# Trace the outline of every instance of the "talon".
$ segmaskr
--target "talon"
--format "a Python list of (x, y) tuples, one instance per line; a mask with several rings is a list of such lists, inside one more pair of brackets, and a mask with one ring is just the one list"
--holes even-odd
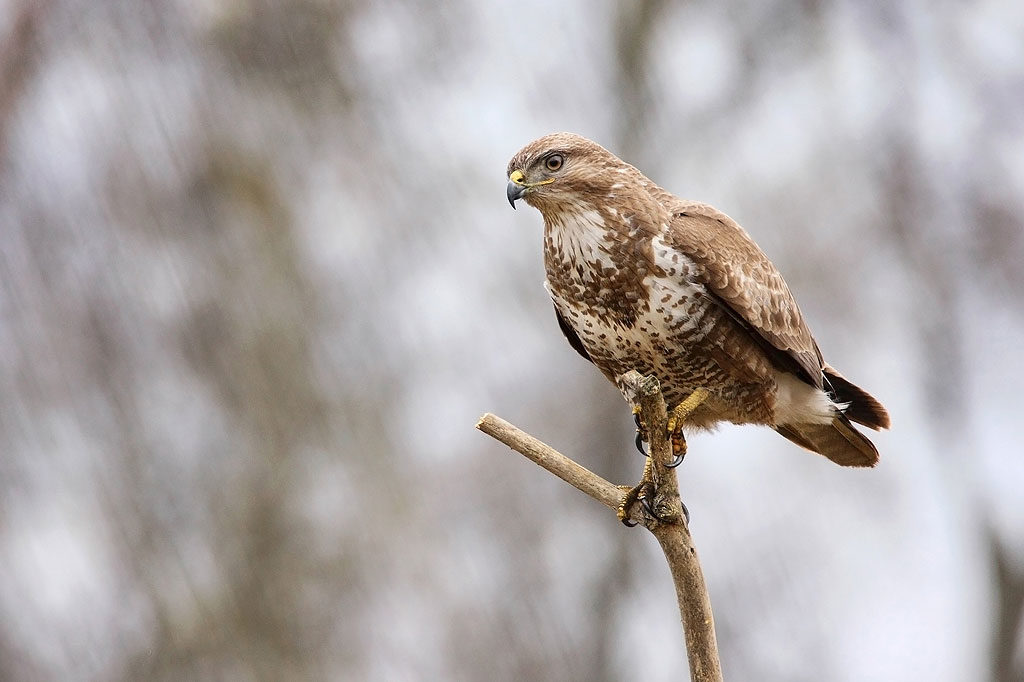
[(658, 519), (659, 517), (650, 501), (646, 495), (638, 496), (638, 498), (647, 513), (653, 518)]
[(643, 444), (646, 440), (646, 434), (640, 418), (638, 408), (634, 408), (633, 416), (636, 427), (635, 444), (636, 449), (644, 456), (647, 458), (648, 454), (644, 449)]
[(648, 478), (649, 473), (645, 467), (645, 475), (639, 484), (631, 488), (621, 487), (625, 491), (618, 507), (617, 516), (628, 528), (637, 525), (637, 521), (633, 521), (629, 517), (629, 512), (635, 502), (640, 502), (647, 514), (653, 519), (662, 520), (656, 512), (652, 501), (656, 492), (653, 482)]
[(685, 438), (680, 431), (674, 431), (669, 434), (670, 445), (673, 458), (670, 462), (666, 464), (666, 468), (674, 468), (679, 466), (683, 461), (687, 452), (687, 446)]
[(636, 448), (643, 456), (647, 457), (648, 455), (643, 446), (644, 440), (642, 431), (638, 429), (636, 432), (635, 439), (634, 443)]
[[(617, 515), (620, 521), (628, 527), (636, 526), (638, 522), (629, 517), (630, 510), (635, 502), (640, 501), (648, 513), (654, 511), (648, 498), (649, 497), (651, 484), (646, 480), (642, 480), (639, 484), (631, 488), (623, 487), (624, 493), (617, 510)], [(656, 515), (651, 514), (656, 518)]]
[[(659, 512), (655, 503), (658, 493), (654, 483), (646, 477), (632, 489), (622, 485), (620, 488), (624, 493), (617, 510), (617, 517), (626, 527), (632, 527), (647, 522), (635, 520), (628, 515), (634, 503), (640, 502), (644, 511), (644, 515), (658, 523), (679, 523), (680, 519), (669, 507)], [(682, 513), (689, 524), (689, 512), (685, 505), (679, 500)]]

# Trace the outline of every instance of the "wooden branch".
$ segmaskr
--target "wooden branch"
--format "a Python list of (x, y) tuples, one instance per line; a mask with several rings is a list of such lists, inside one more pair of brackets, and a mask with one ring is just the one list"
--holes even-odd
[[(722, 676), (710, 600), (695, 547), (683, 513), (675, 470), (664, 466), (672, 460), (671, 446), (667, 437), (667, 412), (657, 379), (630, 372), (620, 377), (620, 384), (633, 404), (639, 408), (641, 419), (648, 433), (656, 492), (653, 507), (659, 518), (655, 518), (646, 513), (640, 503), (627, 510), (628, 518), (646, 526), (658, 541), (668, 562), (676, 591), (689, 663), (691, 681), (696, 682), (722, 682)], [(618, 510), (625, 488), (612, 484), (549, 446), (493, 414), (485, 413), (475, 427), (505, 444), (614, 511)]]
[(525, 456), (569, 484), (612, 509), (616, 511), (623, 494), (622, 489), (590, 471), (551, 447), (506, 421), (490, 413), (486, 413), (479, 419), (476, 428)]

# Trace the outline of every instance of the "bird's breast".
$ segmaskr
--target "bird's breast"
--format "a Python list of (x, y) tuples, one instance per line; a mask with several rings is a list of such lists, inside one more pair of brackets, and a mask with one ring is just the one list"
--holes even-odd
[(631, 327), (648, 306), (650, 293), (644, 281), (652, 269), (652, 263), (645, 256), (645, 246), (634, 237), (623, 233), (621, 223), (595, 209), (573, 213), (554, 220), (547, 220), (545, 230), (545, 263), (548, 287), (553, 297), (569, 306), (586, 310), (589, 316), (599, 318), (605, 326)]
[(708, 301), (704, 287), (696, 280), (696, 265), (681, 252), (667, 248), (659, 236), (651, 237), (625, 227), (608, 227), (608, 220), (599, 214), (584, 214), (575, 220), (546, 225), (545, 238), (546, 285), (560, 312), (576, 331), (591, 355), (635, 362), (639, 353), (658, 365), (682, 337), (695, 339), (704, 336)]

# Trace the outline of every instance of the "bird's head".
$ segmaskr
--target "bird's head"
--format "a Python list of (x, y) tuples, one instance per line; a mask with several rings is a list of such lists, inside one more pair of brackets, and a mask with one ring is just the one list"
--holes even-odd
[(596, 143), (573, 133), (555, 133), (534, 140), (514, 155), (507, 168), (507, 198), (514, 209), (516, 200), (521, 199), (545, 213), (565, 210), (571, 206), (591, 203), (600, 196), (606, 196), (616, 175), (608, 171), (618, 168), (635, 170)]

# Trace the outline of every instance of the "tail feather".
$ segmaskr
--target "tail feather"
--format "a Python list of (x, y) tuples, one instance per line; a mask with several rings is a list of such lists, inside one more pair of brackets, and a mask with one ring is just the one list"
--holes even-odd
[(826, 387), (830, 388), (831, 396), (834, 402), (841, 405), (846, 404), (843, 413), (848, 419), (874, 430), (890, 428), (890, 418), (886, 410), (879, 401), (862, 389), (847, 380), (833, 368), (827, 365), (823, 369), (826, 382)]
[(845, 415), (839, 413), (829, 424), (785, 424), (774, 426), (775, 430), (788, 439), (804, 448), (823, 455), (832, 461), (843, 466), (862, 467), (874, 467), (879, 459), (878, 451), (870, 440), (857, 430)]

